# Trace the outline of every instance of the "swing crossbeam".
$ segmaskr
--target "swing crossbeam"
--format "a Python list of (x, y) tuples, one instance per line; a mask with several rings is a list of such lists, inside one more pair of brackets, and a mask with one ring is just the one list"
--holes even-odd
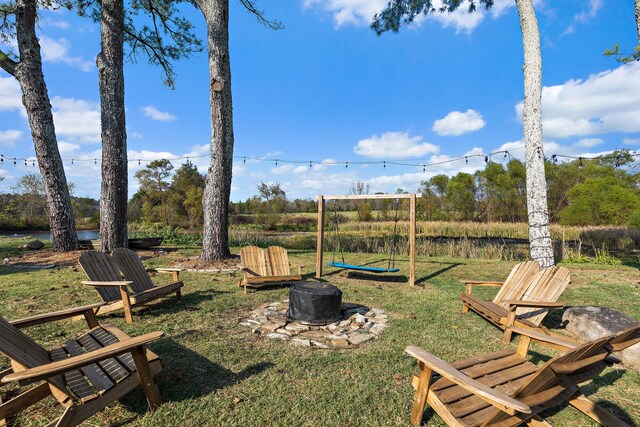
[[(325, 196), (323, 195), (318, 196), (318, 233), (316, 257), (316, 278), (321, 278), (323, 265), (325, 206), (326, 200), (335, 200), (388, 199), (409, 199), (409, 287), (415, 286), (415, 251), (416, 229), (416, 199), (422, 196), (419, 194), (378, 194), (372, 195)], [(379, 273), (394, 272), (398, 272), (400, 269), (392, 268), (384, 268), (364, 266), (359, 266), (332, 261), (328, 266)]]
[(401, 271), (397, 268), (389, 268), (375, 267), (359, 265), (352, 265), (347, 263), (335, 262), (329, 262), (327, 266), (333, 267), (352, 270), (356, 270), (377, 273), (393, 273)]

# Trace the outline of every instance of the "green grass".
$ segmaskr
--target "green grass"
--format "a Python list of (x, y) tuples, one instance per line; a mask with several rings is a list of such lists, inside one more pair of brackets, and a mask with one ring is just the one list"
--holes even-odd
[[(403, 356), (403, 349), (410, 344), (421, 346), (449, 362), (503, 348), (500, 332), (474, 314), (461, 315), (458, 295), (462, 289), (459, 278), (503, 279), (513, 266), (512, 262), (465, 259), (420, 257), (416, 262), (417, 278), (424, 286), (411, 289), (402, 282), (357, 279), (335, 269), (328, 268), (323, 278), (341, 287), (345, 300), (385, 309), (390, 317), (389, 326), (379, 339), (352, 350), (313, 350), (267, 340), (251, 333), (237, 323), (250, 310), (262, 304), (287, 298), (288, 289), (272, 288), (244, 295), (237, 286), (238, 275), (183, 272), (185, 287), (182, 300), (171, 298), (142, 309), (134, 309), (135, 324), (125, 324), (121, 315), (102, 316), (101, 321), (111, 323), (134, 335), (162, 329), (166, 337), (150, 346), (164, 359), (165, 369), (157, 378), (165, 404), (153, 413), (147, 412), (142, 392), (136, 391), (88, 421), (87, 425), (100, 426), (127, 424), (145, 426), (183, 425), (224, 426), (408, 426), (412, 394), (409, 379), (416, 369), (414, 360)], [(0, 316), (11, 319), (97, 301), (95, 291), (82, 286), (83, 272), (73, 269), (26, 271), (0, 267)], [(612, 307), (640, 319), (638, 271), (630, 266), (571, 265), (574, 280), (561, 299), (568, 305), (594, 304)], [(640, 372), (610, 367), (596, 384), (583, 387), (586, 393), (633, 424), (640, 424)], [(27, 332), (46, 348), (59, 344), (83, 329), (82, 322), (63, 321), (47, 326), (32, 328)], [(19, 419), (21, 426), (45, 426), (48, 417), (61, 412), (49, 398)], [(555, 426), (594, 426), (588, 418), (570, 407), (562, 407), (547, 419)], [(189, 249), (147, 261), (149, 265), (172, 265), (176, 258), (196, 255), (199, 250)], [(307, 265), (306, 271), (312, 272), (315, 259), (314, 252), (289, 250), (292, 262)], [(366, 263), (382, 259), (378, 255), (349, 254), (349, 262)], [(0, 238), (0, 260), (15, 242)], [(443, 425), (441, 420), (428, 411), (427, 425)], [(550, 356), (553, 352), (534, 345), (534, 351)], [(407, 274), (406, 256), (397, 265)], [(491, 298), (491, 289), (480, 289), (478, 293)], [(0, 356), (0, 370), (8, 361)]]

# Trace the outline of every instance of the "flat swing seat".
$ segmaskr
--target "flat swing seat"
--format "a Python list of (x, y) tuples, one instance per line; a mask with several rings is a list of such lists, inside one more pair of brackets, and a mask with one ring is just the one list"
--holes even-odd
[(392, 268), (388, 269), (379, 267), (374, 267), (353, 265), (345, 263), (335, 262), (330, 262), (327, 264), (331, 267), (334, 267), (346, 269), (364, 271), (376, 273), (386, 273), (388, 272), (393, 273), (401, 271), (397, 268)]

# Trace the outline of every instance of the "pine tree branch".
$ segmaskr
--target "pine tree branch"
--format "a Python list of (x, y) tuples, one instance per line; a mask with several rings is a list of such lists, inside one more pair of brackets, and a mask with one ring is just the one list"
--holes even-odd
[(1, 50), (0, 51), (0, 67), (5, 71), (14, 77), (16, 76), (16, 72), (19, 62), (12, 60), (8, 54)]

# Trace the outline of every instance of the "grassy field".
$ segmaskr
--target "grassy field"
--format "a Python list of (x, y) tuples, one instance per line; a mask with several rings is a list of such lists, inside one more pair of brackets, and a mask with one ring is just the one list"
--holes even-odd
[[(237, 323), (248, 312), (264, 303), (283, 300), (289, 294), (286, 288), (273, 288), (244, 295), (236, 285), (239, 275), (183, 272), (185, 287), (181, 301), (170, 298), (146, 308), (134, 310), (135, 324), (125, 324), (121, 315), (103, 316), (101, 320), (115, 325), (133, 335), (159, 330), (164, 331), (166, 337), (150, 346), (165, 360), (165, 370), (157, 377), (164, 405), (153, 413), (147, 412), (142, 391), (136, 391), (87, 422), (90, 426), (125, 425), (148, 426), (408, 426), (412, 392), (409, 380), (416, 367), (413, 360), (403, 356), (403, 349), (410, 344), (421, 346), (449, 362), (503, 348), (500, 332), (474, 314), (461, 315), (458, 296), (462, 289), (458, 279), (503, 279), (513, 266), (512, 262), (465, 259), (420, 257), (416, 263), (419, 286), (410, 290), (403, 281), (354, 278), (339, 270), (328, 269), (325, 279), (339, 286), (344, 292), (344, 300), (387, 310), (390, 319), (388, 327), (379, 339), (366, 343), (357, 349), (337, 350), (313, 350), (271, 341), (253, 334)], [(81, 285), (84, 275), (81, 270), (71, 268), (31, 271), (0, 267), (0, 316), (11, 319), (98, 301), (96, 292)], [(560, 299), (568, 305), (599, 305), (611, 307), (640, 319), (640, 289), (635, 285), (640, 275), (633, 266), (571, 265), (573, 282)], [(609, 367), (597, 382), (582, 386), (585, 395), (609, 408), (630, 424), (640, 424), (640, 372)], [(45, 347), (57, 345), (84, 329), (82, 322), (61, 321), (52, 325), (33, 328), (26, 331)], [(18, 419), (20, 426), (44, 426), (48, 418), (60, 412), (50, 398)], [(546, 415), (553, 426), (592, 426), (592, 421), (569, 406)], [(177, 259), (199, 254), (198, 249), (185, 249), (145, 261), (148, 266), (174, 266)], [(312, 252), (290, 250), (291, 261), (313, 267), (315, 256)], [(14, 254), (15, 241), (0, 238), (0, 259)], [(349, 261), (362, 263), (380, 260), (380, 256), (350, 254)], [(534, 346), (534, 358), (543, 360), (554, 352)], [(426, 417), (428, 425), (444, 425), (429, 409)], [(406, 258), (400, 258), (401, 274), (390, 278), (401, 280), (406, 271)], [(547, 326), (554, 328), (559, 316), (549, 316)], [(0, 369), (6, 367), (8, 361), (0, 356)], [(478, 290), (489, 298), (492, 290)]]

